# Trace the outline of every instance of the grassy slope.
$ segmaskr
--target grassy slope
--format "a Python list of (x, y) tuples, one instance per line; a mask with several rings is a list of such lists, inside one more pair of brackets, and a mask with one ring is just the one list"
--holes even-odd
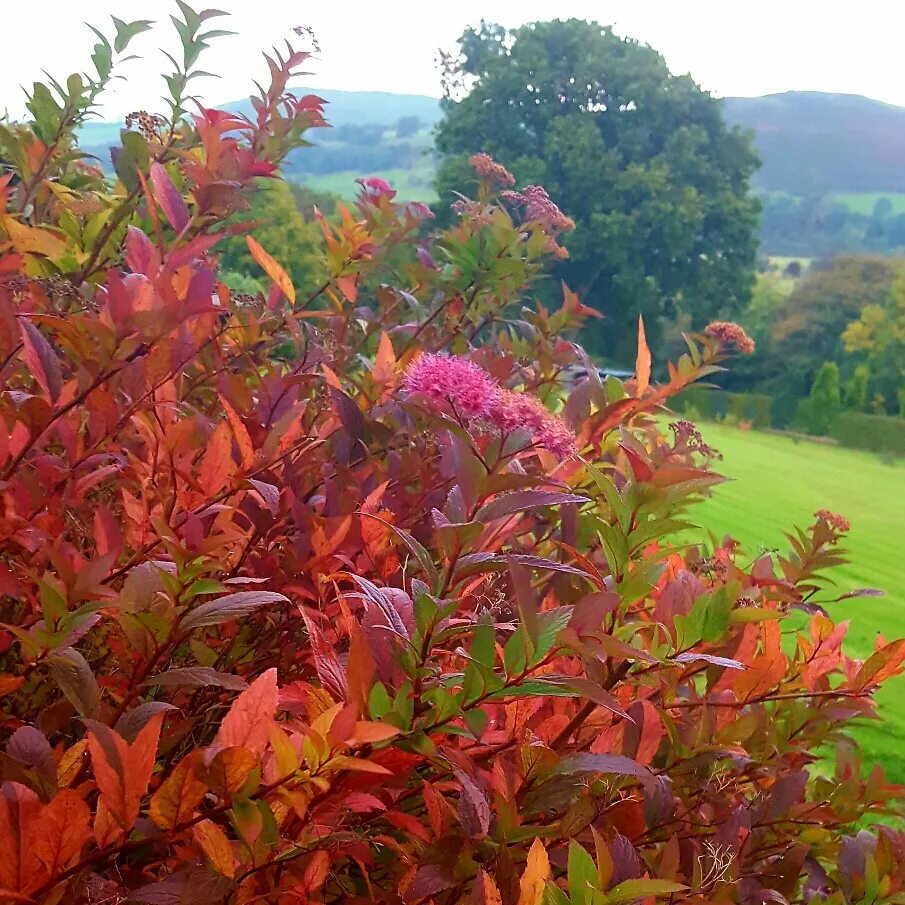
[[(869, 655), (878, 631), (888, 640), (905, 636), (905, 463), (889, 464), (870, 454), (768, 434), (745, 432), (709, 423), (700, 426), (706, 441), (723, 452), (722, 472), (734, 480), (715, 489), (714, 496), (698, 507), (696, 520), (719, 536), (727, 532), (745, 544), (745, 551), (754, 555), (762, 548), (788, 549), (782, 532), (792, 525), (807, 526), (817, 508), (828, 508), (848, 516), (853, 526), (847, 545), (852, 562), (836, 571), (835, 579), (841, 590), (872, 586), (886, 591), (886, 597), (852, 599), (828, 607), (835, 620), (850, 619), (847, 650), (860, 658)], [(879, 760), (889, 776), (905, 782), (905, 675), (894, 679), (879, 693), (881, 723), (869, 723), (857, 733), (869, 760)]]
[[(414, 169), (399, 169), (385, 170), (364, 174), (368, 176), (377, 176), (387, 181), (397, 192), (397, 200), (406, 202), (411, 201), (421, 201), (425, 203), (431, 203), (437, 198), (433, 185), (434, 172), (431, 166)], [(329, 192), (347, 200), (355, 196), (360, 187), (354, 181), (363, 174), (349, 171), (317, 175), (306, 175), (297, 177), (299, 181), (315, 190)]]

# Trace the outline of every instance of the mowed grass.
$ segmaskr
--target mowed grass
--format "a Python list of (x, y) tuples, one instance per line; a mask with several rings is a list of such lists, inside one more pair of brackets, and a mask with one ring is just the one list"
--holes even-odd
[[(424, 166), (414, 169), (393, 169), (363, 174), (367, 176), (376, 176), (385, 180), (397, 193), (396, 200), (403, 202), (420, 201), (430, 205), (436, 198), (436, 193), (433, 185), (434, 173), (430, 166)], [(360, 189), (355, 180), (360, 177), (361, 173), (350, 171), (341, 171), (327, 174), (296, 176), (297, 180), (315, 190), (328, 192), (346, 200), (353, 199)]]
[(846, 205), (850, 211), (870, 217), (878, 200), (885, 198), (891, 202), (893, 215), (905, 213), (905, 193), (887, 192), (853, 192), (851, 193), (836, 193), (831, 196), (832, 201)]
[[(885, 590), (885, 597), (854, 598), (827, 606), (834, 621), (850, 620), (845, 650), (860, 659), (870, 655), (878, 631), (888, 641), (905, 636), (905, 462), (890, 463), (868, 453), (771, 434), (740, 430), (708, 422), (698, 425), (706, 441), (724, 454), (718, 470), (732, 480), (715, 488), (712, 497), (693, 510), (693, 520), (720, 538), (727, 532), (743, 544), (745, 553), (753, 557), (765, 549), (789, 550), (783, 531), (812, 523), (814, 510), (827, 508), (847, 516), (853, 525), (845, 546), (850, 554), (850, 563), (831, 572), (840, 592), (869, 587)], [(856, 734), (864, 750), (866, 765), (879, 761), (889, 778), (905, 782), (905, 675), (894, 677), (878, 694), (880, 722), (869, 722), (859, 727)]]

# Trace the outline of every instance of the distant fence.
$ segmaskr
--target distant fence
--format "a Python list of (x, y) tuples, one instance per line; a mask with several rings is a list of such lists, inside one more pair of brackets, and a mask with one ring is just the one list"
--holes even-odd
[[(749, 423), (752, 427), (785, 429), (790, 426), (789, 400), (774, 398), (765, 394), (728, 392), (723, 390), (691, 387), (677, 397), (675, 407), (677, 411), (709, 420)], [(856, 412), (841, 412), (830, 431), (831, 437), (845, 447), (868, 450), (886, 455), (905, 456), (905, 418)]]

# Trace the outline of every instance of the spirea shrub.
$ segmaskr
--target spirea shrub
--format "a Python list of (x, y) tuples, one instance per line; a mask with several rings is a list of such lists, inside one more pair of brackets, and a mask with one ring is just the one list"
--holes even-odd
[(790, 552), (749, 559), (729, 540), (706, 552), (678, 539), (695, 516), (693, 503), (717, 483), (713, 451), (687, 421), (662, 434), (659, 420), (674, 393), (721, 367), (724, 341), (745, 345), (725, 323), (688, 339), (688, 351), (655, 383), (641, 325), (633, 380), (601, 380), (572, 337), (589, 311), (566, 286), (557, 311), (532, 302), (531, 288), (564, 225), (533, 186), (513, 202), (493, 161), (476, 159), (482, 189), (449, 230), (433, 231), (424, 206), (400, 204), (384, 181), (364, 178), (356, 205), (322, 220), (324, 282), (297, 287), (251, 233), (246, 244), (270, 288), (266, 296), (232, 295), (219, 277), (218, 242), (249, 227), (242, 214), (259, 185), (323, 118), (322, 101), (287, 90), (307, 55), (288, 48), (267, 58), (270, 80), (245, 115), (193, 106), (186, 98), (212, 17), (179, 4), (184, 59), (168, 77), (169, 112), (130, 117), (108, 177), (79, 154), (76, 133), (133, 37), (148, 24), (115, 21), (115, 37), (98, 36), (93, 75), (33, 87), (29, 122), (0, 125), (0, 703), (0, 900), (21, 903), (429, 903), (620, 905), (635, 902), (903, 902), (905, 836), (870, 819), (891, 810), (902, 791), (862, 765), (847, 726), (874, 713), (873, 690), (903, 667), (905, 641), (883, 642), (864, 663), (843, 654), (844, 624), (834, 625), (821, 605), (833, 597), (824, 571), (844, 560), (845, 519), (822, 511), (808, 528), (789, 533)]

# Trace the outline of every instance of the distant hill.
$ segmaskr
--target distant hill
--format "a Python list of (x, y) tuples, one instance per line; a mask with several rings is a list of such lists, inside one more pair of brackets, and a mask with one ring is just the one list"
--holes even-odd
[(841, 192), (905, 192), (905, 109), (857, 95), (791, 91), (785, 93), (752, 98), (727, 98), (724, 102), (724, 114), (728, 122), (754, 130), (756, 146), (761, 156), (762, 166), (756, 177), (757, 186), (768, 191), (783, 191), (795, 196), (820, 195)]

